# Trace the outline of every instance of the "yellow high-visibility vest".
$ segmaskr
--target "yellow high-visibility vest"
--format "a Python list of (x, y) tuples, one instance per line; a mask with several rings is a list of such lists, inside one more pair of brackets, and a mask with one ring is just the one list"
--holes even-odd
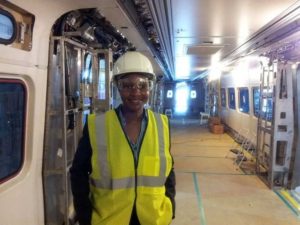
[(88, 126), (90, 141), (92, 148), (92, 172), (90, 176), (90, 181), (91, 199), (93, 206), (92, 221), (92, 225), (129, 225), (134, 203), (136, 206), (137, 215), (141, 225), (167, 225), (171, 223), (172, 217), (172, 205), (170, 200), (165, 194), (165, 183), (172, 167), (172, 159), (170, 153), (170, 145), (168, 119), (165, 115), (157, 114), (148, 109), (148, 123), (141, 146), (137, 165), (135, 166), (132, 150), (114, 110), (110, 110), (104, 114), (98, 115), (93, 114), (88, 117)]

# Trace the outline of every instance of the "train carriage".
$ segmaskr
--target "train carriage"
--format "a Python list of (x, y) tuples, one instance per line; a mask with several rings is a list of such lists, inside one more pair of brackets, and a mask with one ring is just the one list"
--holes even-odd
[[(0, 224), (7, 225), (76, 224), (76, 215), (73, 206), (69, 175), (69, 171), (88, 113), (102, 113), (119, 105), (121, 101), (117, 88), (112, 83), (112, 69), (115, 61), (127, 51), (140, 51), (150, 59), (155, 68), (156, 82), (146, 107), (167, 115), (172, 123), (178, 121), (196, 120), (199, 127), (208, 125), (198, 121), (203, 115), (211, 118), (218, 118), (227, 133), (253, 158), (256, 175), (271, 189), (287, 188), (294, 191), (300, 184), (299, 170), (300, 162), (299, 151), (299, 76), (300, 48), (299, 33), (300, 1), (275, 1), (272, 8), (269, 1), (255, 1), (247, 0), (244, 4), (236, 0), (229, 1), (234, 4), (228, 9), (226, 0), (156, 1), (65, 0), (59, 1), (31, 0), (0, 0)], [(246, 156), (239, 151), (232, 152), (237, 158), (234, 163), (241, 164)], [(257, 16), (250, 24), (253, 15)], [(245, 35), (243, 28), (248, 29)]]

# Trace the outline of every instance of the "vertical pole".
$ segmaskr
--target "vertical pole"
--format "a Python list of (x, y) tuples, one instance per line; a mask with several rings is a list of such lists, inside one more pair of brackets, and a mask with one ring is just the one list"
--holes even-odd
[(63, 160), (63, 180), (64, 188), (63, 186), (64, 200), (64, 215), (65, 225), (69, 225), (68, 216), (68, 204), (69, 200), (68, 191), (68, 186), (67, 165), (67, 129), (66, 118), (67, 114), (66, 107), (65, 84), (65, 75), (66, 77), (65, 70), (65, 61), (66, 57), (65, 52), (65, 42), (64, 38), (60, 38), (61, 52), (61, 74), (62, 74), (61, 78), (62, 102), (62, 108), (63, 122), (63, 126), (62, 130), (63, 134), (63, 142), (62, 140), (63, 148), (63, 156), (62, 154)]

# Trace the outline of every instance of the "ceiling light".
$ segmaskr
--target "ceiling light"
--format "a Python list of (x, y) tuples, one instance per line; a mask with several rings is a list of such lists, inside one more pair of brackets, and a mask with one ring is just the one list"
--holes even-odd
[(189, 55), (212, 55), (218, 52), (218, 51), (224, 47), (223, 45), (218, 45), (206, 44), (203, 44), (199, 45), (194, 45), (186, 46), (186, 54)]

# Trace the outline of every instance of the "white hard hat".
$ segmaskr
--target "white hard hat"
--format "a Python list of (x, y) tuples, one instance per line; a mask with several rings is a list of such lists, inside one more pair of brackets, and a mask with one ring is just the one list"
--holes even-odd
[(127, 52), (118, 59), (115, 63), (113, 69), (113, 80), (114, 82), (121, 77), (129, 74), (134, 73), (142, 74), (146, 76), (151, 80), (155, 80), (155, 74), (154, 74), (152, 65), (149, 59), (144, 55), (138, 52), (130, 51), (128, 52)]

